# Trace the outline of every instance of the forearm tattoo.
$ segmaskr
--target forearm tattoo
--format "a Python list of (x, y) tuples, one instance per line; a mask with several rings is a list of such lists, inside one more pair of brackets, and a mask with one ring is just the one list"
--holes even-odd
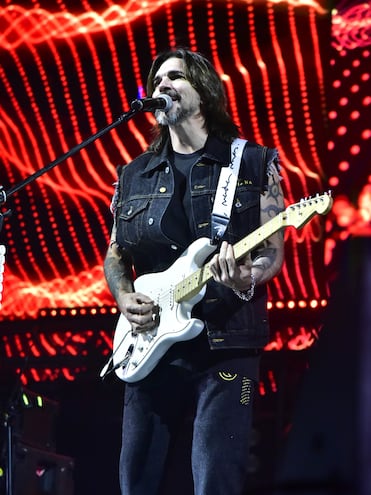
[(133, 292), (133, 285), (131, 269), (131, 265), (123, 257), (119, 257), (108, 254), (104, 262), (104, 271), (107, 282), (110, 289), (114, 297), (117, 297), (120, 291), (129, 292)]

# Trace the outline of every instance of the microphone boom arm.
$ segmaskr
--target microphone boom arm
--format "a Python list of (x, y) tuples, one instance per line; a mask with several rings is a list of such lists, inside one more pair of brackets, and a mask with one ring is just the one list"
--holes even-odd
[[(126, 122), (132, 118), (138, 111), (131, 109), (130, 111), (120, 115), (117, 120), (100, 130), (72, 148), (67, 152), (48, 164), (25, 179), (12, 187), (7, 191), (4, 190), (3, 186), (0, 186), (0, 206), (4, 204), (10, 196), (22, 189), (29, 184), (55, 167), (81, 150), (91, 143), (122, 123), (122, 122)], [(1, 232), (2, 220), (2, 215), (0, 212), (0, 230)], [(5, 216), (9, 216), (10, 212), (8, 209)]]

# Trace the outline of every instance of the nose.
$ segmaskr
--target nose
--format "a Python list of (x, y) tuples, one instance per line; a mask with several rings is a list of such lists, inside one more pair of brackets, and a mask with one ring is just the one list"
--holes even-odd
[(157, 87), (159, 91), (159, 92), (163, 92), (168, 89), (171, 88), (171, 81), (167, 75), (164, 75), (159, 82)]

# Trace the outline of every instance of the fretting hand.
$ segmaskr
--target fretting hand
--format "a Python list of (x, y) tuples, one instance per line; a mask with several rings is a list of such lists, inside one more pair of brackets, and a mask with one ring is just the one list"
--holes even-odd
[(249, 289), (251, 285), (251, 274), (252, 262), (250, 252), (244, 257), (243, 262), (238, 262), (235, 258), (233, 246), (224, 241), (221, 245), (219, 253), (215, 254), (210, 263), (210, 270), (215, 281), (233, 289), (241, 291)]

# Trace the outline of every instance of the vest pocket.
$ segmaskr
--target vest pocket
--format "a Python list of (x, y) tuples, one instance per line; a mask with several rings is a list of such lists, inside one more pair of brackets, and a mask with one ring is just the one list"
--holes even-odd
[(145, 215), (148, 209), (149, 203), (149, 198), (137, 198), (118, 205), (117, 230), (117, 238), (118, 242), (122, 247), (126, 244), (137, 244), (140, 240), (143, 234)]
[(255, 197), (251, 198), (251, 194), (241, 193), (243, 194), (237, 194), (235, 200), (230, 221), (227, 232), (228, 232), (228, 241), (233, 244), (246, 236), (260, 225), (260, 200)]
[(141, 198), (139, 199), (134, 199), (118, 205), (119, 209), (119, 218), (128, 221), (132, 219), (137, 215), (147, 208), (149, 203), (149, 198)]
[(253, 200), (251, 197), (251, 193), (237, 193), (234, 202), (233, 209), (233, 213), (240, 214), (242, 214), (251, 209), (259, 206), (259, 200), (254, 198)]

